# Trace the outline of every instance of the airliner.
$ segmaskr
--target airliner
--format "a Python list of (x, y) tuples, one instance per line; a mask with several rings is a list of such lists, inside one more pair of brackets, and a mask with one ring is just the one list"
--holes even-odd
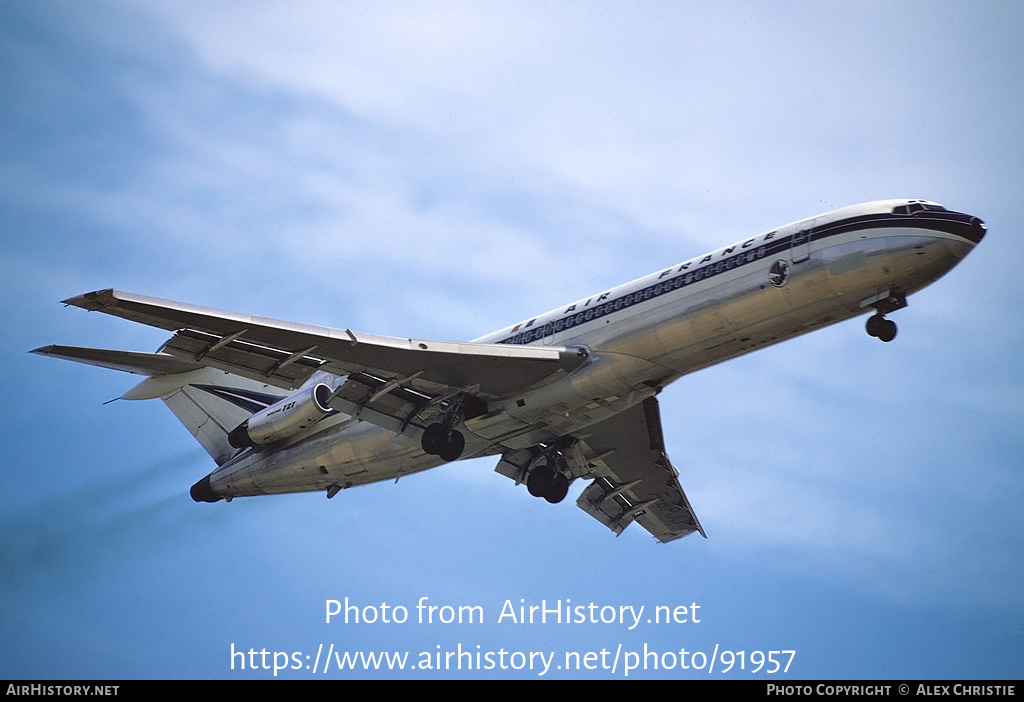
[(174, 332), (156, 353), (50, 345), (32, 352), (146, 376), (121, 397), (125, 400), (162, 399), (211, 456), (217, 467), (190, 488), (193, 500), (210, 503), (246, 496), (319, 491), (332, 498), (346, 488), (398, 478), (467, 457), (500, 456), (495, 470), (550, 503), (562, 502), (574, 480), (588, 481), (576, 504), (618, 535), (634, 521), (664, 543), (703, 530), (666, 453), (657, 395), (665, 386), (689, 373), (865, 313), (867, 334), (890, 343), (898, 329), (888, 316), (907, 305), (907, 297), (947, 273), (983, 239), (987, 227), (979, 218), (924, 200), (898, 199), (851, 206), (782, 226), (532, 317), (468, 343), (388, 337), (230, 312), (107, 289), (71, 298), (64, 303)]

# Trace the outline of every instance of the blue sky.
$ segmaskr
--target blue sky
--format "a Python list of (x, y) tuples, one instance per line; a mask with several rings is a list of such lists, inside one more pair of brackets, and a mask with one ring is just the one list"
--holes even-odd
[[(1022, 12), (1015, 3), (517, 3), (142, 3), (5, 2), (0, 7), (0, 312), (1, 404), (7, 442), (0, 482), (0, 672), (14, 678), (260, 678), (273, 672), (231, 669), (230, 650), (299, 651), (438, 651), (617, 651), (796, 650), (789, 678), (1020, 678), (1024, 651), (1024, 462), (1020, 226), (1024, 154)], [(326, 499), (317, 493), (194, 505), (187, 488), (213, 465), (160, 402), (105, 402), (133, 386), (129, 375), (28, 355), (28, 350), (51, 342), (153, 351), (165, 338), (157, 331), (58, 305), (66, 297), (106, 287), (285, 319), (401, 336), (465, 340), (777, 225), (849, 204), (888, 197), (923, 197), (984, 218), (991, 233), (964, 262), (894, 315), (901, 333), (891, 345), (869, 338), (855, 320), (684, 378), (660, 395), (668, 451), (710, 539), (691, 537), (664, 547), (633, 526), (617, 539), (571, 503), (550, 506), (493, 472), (493, 460), (468, 461)], [(516, 625), (496, 620), (505, 600), (621, 606), (701, 605), (702, 621), (683, 625)], [(347, 598), (362, 605), (480, 605), (488, 620), (478, 625), (325, 624), (325, 600)], [(385, 677), (537, 677), (537, 670), (429, 671), (419, 668)], [(783, 677), (674, 669), (632, 673), (649, 677)], [(617, 672), (550, 670), (545, 677), (623, 677)], [(278, 677), (313, 678), (305, 668)]]

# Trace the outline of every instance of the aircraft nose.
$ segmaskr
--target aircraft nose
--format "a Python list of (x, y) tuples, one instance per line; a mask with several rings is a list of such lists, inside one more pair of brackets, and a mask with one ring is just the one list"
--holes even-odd
[(987, 231), (987, 226), (979, 217), (972, 217), (970, 221), (970, 228), (973, 236), (971, 237), (975, 243), (979, 243)]

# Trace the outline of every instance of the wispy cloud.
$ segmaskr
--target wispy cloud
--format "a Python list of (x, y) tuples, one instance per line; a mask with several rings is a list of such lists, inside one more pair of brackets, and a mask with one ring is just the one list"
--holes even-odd
[[(631, 598), (682, 584), (700, 594), (721, 592), (726, 564), (764, 576), (785, 613), (804, 609), (779, 582), (790, 577), (940, 613), (958, 598), (999, 614), (1017, 612), (1022, 488), (1018, 473), (1020, 400), (1017, 246), (1020, 139), (1020, 10), (906, 2), (899, 22), (887, 6), (642, 5), (265, 3), (239, 9), (230, 3), (63, 6), (3, 5), (0, 32), (5, 100), (0, 106), (0, 245), (9, 376), (3, 384), (16, 469), (2, 473), (18, 505), (0, 520), (0, 587), (27, 602), (39, 582), (91, 577), (88, 559), (168, 545), (168, 571), (190, 572), (189, 582), (167, 585), (171, 599), (237, 586), (237, 619), (219, 620), (200, 640), (209, 648), (257, 611), (280, 611), (282, 596), (260, 590), (235, 546), (251, 537), (275, 564), (262, 575), (287, 588), (355, 589), (380, 597), (420, 586), (484, 595), (557, 585)], [(75, 473), (82, 494), (68, 494), (61, 471), (36, 471), (36, 449), (72, 431), (84, 463), (130, 431), (73, 406), (80, 375), (47, 372), (26, 350), (52, 341), (152, 349), (154, 332), (54, 304), (64, 296), (110, 285), (185, 301), (380, 333), (470, 338), (773, 226), (856, 201), (903, 195), (943, 200), (988, 219), (992, 233), (969, 259), (897, 314), (901, 336), (891, 345), (876, 343), (853, 321), (683, 379), (660, 395), (669, 453), (712, 540), (654, 548), (633, 532), (615, 540), (570, 503), (546, 510), (480, 462), (334, 499), (265, 498), (278, 512), (245, 520), (243, 501), (205, 511), (186, 497), (202, 456), (154, 445), (152, 454), (173, 456), (115, 479)], [(253, 534), (224, 533), (216, 554), (188, 552), (182, 541), (194, 519), (242, 522)], [(61, 591), (107, 606), (106, 592)], [(169, 628), (145, 615), (152, 639)], [(163, 582), (165, 572), (149, 569), (145, 582)]]

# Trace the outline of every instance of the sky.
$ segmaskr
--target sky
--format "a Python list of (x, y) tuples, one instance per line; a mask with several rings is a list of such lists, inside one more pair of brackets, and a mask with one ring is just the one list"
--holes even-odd
[[(1024, 67), (1024, 9), (1012, 2), (736, 2), (138, 3), (0, 3), (0, 395), (6, 448), (0, 467), (0, 678), (464, 678), (929, 679), (1020, 678), (1024, 667), (1024, 396), (1021, 252)], [(617, 537), (574, 505), (582, 483), (558, 506), (536, 499), (493, 470), (495, 459), (472, 460), (325, 498), (319, 493), (193, 504), (188, 488), (215, 466), (160, 401), (113, 402), (139, 378), (26, 353), (50, 343), (154, 351), (164, 332), (58, 304), (68, 297), (106, 287), (264, 316), (403, 337), (467, 340), (779, 225), (860, 201), (921, 197), (985, 219), (990, 233), (970, 257), (891, 316), (901, 329), (894, 343), (879, 343), (854, 319), (682, 378), (659, 395), (668, 454), (706, 531), (663, 546), (635, 525)], [(330, 652), (406, 654), (405, 668), (339, 669)], [(587, 622), (518, 622), (519, 606), (583, 606)], [(476, 606), (483, 621), (419, 622), (421, 602), (438, 616)], [(329, 600), (346, 600), (374, 622), (326, 619)], [(655, 622), (654, 613), (686, 606), (685, 621)]]

